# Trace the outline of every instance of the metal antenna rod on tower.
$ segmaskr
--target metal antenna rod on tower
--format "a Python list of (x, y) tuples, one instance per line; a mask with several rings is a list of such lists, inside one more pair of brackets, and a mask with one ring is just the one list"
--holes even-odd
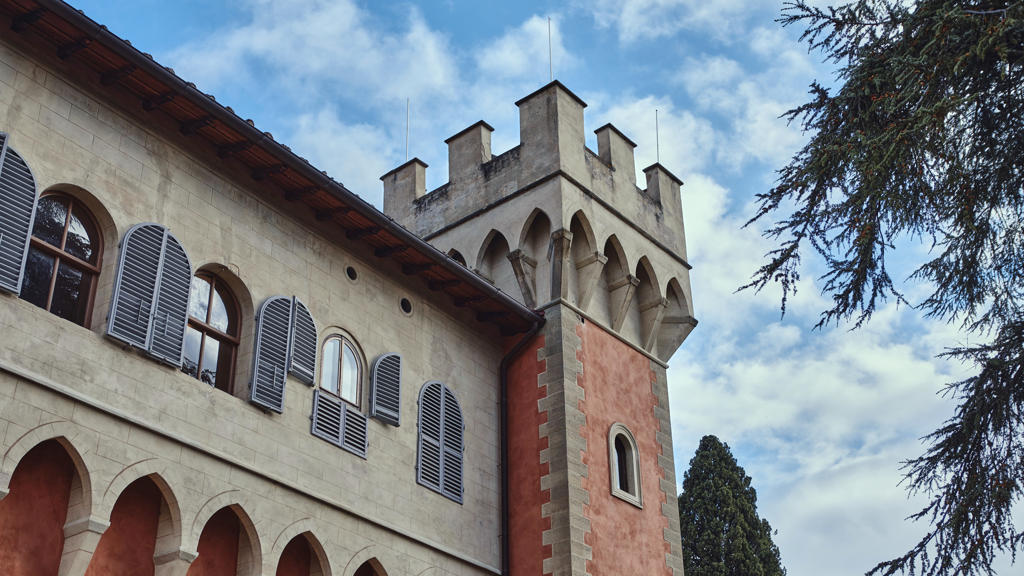
[(551, 18), (549, 15), (548, 20), (548, 30), (549, 52), (549, 81), (553, 81), (553, 65), (552, 52), (551, 29)]
[(409, 157), (409, 141), (410, 119), (410, 100), (407, 96), (407, 114), (405, 146), (405, 160), (408, 161)]
[(656, 160), (660, 165), (660, 136), (658, 122), (658, 109), (656, 109), (655, 112), (656, 136)]

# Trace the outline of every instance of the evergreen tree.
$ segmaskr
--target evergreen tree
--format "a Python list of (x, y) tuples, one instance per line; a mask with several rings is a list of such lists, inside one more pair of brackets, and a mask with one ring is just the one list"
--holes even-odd
[(915, 304), (928, 316), (960, 324), (975, 344), (949, 349), (944, 355), (976, 367), (975, 376), (946, 386), (945, 394), (959, 403), (953, 417), (929, 436), (926, 454), (905, 464), (907, 489), (927, 495), (928, 504), (911, 518), (930, 522), (930, 530), (906, 554), (875, 567), (871, 573), (890, 575), (900, 571), (927, 576), (994, 574), (991, 565), (999, 552), (1013, 558), (1024, 548), (1024, 532), (1014, 526), (1014, 506), (1024, 495), (1024, 101), (1024, 0), (857, 0), (838, 7), (821, 8), (803, 0), (786, 3), (781, 24), (805, 26), (802, 39), (839, 68), (831, 86), (812, 83), (809, 102), (786, 114), (810, 135), (809, 143), (780, 171), (776, 187), (759, 196), (760, 207), (752, 220), (778, 218), (765, 234), (779, 242), (749, 286), (759, 289), (777, 281), (783, 289), (782, 308), (799, 279), (800, 256), (810, 249), (824, 259), (823, 291), (833, 302), (821, 315), (819, 326), (852, 318), (859, 327), (887, 297), (907, 303), (886, 267), (886, 257), (907, 240), (922, 240), (932, 247), (912, 276), (931, 285), (931, 294)]
[(711, 434), (703, 437), (684, 477), (682, 493), (678, 496), (684, 566), (686, 576), (784, 576), (786, 572), (781, 563), (779, 550), (772, 540), (772, 530), (767, 520), (758, 517), (756, 509), (756, 493), (751, 484), (751, 479), (737, 463), (728, 446)]

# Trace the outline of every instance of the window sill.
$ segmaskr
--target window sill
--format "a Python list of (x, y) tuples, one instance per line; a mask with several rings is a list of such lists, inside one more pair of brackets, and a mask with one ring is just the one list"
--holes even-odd
[(612, 496), (620, 499), (640, 509), (644, 509), (642, 503), (640, 496), (631, 494), (627, 492), (614, 488), (611, 491)]

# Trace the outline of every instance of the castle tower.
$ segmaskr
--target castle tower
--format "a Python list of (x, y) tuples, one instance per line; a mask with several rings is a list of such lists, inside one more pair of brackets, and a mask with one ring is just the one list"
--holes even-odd
[(425, 164), (416, 158), (384, 175), (384, 212), (520, 301), (545, 313), (546, 323), (509, 368), (507, 378), (507, 562), (511, 575), (682, 575), (666, 370), (669, 359), (694, 326), (680, 192), (681, 181), (658, 163), (645, 169), (646, 188), (637, 187), (633, 150), (636, 145), (610, 123), (597, 129), (598, 153), (586, 148), (583, 118), (584, 102), (556, 80), (519, 101), (521, 144), (495, 157), (490, 148), (492, 128), (482, 120), (446, 140), (449, 152), (449, 181), (428, 194), (425, 189)]

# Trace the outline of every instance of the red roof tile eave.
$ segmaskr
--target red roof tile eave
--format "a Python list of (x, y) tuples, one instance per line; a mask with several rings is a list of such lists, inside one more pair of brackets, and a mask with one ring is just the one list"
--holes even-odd
[[(183, 126), (204, 117), (209, 118), (209, 124), (199, 126), (190, 132), (218, 146), (203, 129), (218, 122), (251, 143), (251, 148), (273, 158), (282, 166), (310, 182), (344, 205), (342, 209), (366, 220), (375, 231), (360, 230), (366, 235), (354, 237), (350, 232), (349, 237), (377, 247), (375, 252), (380, 258), (389, 256), (401, 262), (410, 260), (409, 253), (383, 256), (378, 242), (373, 242), (374, 238), (387, 234), (427, 261), (416, 264), (403, 264), (403, 273), (420, 276), (432, 290), (442, 289), (451, 295), (456, 306), (465, 306), (488, 301), (498, 305), (499, 310), (471, 307), (477, 312), (478, 320), (500, 325), (505, 332), (521, 332), (544, 320), (542, 315), (526, 307), (435, 248), (382, 213), (367, 202), (293, 152), (178, 76), (74, 8), (58, 0), (35, 0), (35, 4), (79, 30), (83, 36), (92, 40), (80, 50), (89, 50), (99, 59), (97, 49), (101, 48), (112, 53), (135, 68), (128, 75), (149, 75), (155, 82), (165, 85), (185, 102), (179, 103), (199, 108), (204, 115), (182, 121)], [(458, 296), (452, 289), (453, 284), (437, 279), (439, 271), (442, 278), (460, 281), (455, 286), (472, 289), (473, 297)], [(0, 5), (4, 5), (16, 15), (27, 13), (22, 2), (14, 0), (0, 0)], [(137, 96), (118, 80), (110, 84)], [(266, 168), (246, 162), (248, 168), (255, 171)], [(117, 69), (99, 70), (104, 75)], [(317, 207), (300, 197), (311, 209)], [(58, 45), (63, 39), (50, 37)], [(26, 29), (33, 28), (30, 22)]]

